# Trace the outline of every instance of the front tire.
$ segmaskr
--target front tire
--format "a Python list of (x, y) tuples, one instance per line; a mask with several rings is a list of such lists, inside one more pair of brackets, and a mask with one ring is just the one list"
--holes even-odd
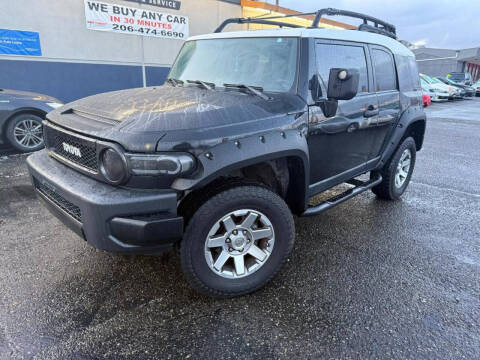
[(10, 144), (16, 149), (22, 152), (31, 152), (36, 151), (44, 147), (43, 130), (42, 123), (43, 119), (39, 116), (27, 113), (16, 115), (10, 120), (7, 126), (6, 136)]
[(383, 178), (382, 182), (378, 185), (372, 188), (372, 191), (380, 198), (388, 200), (396, 200), (400, 198), (408, 186), (413, 172), (416, 158), (416, 143), (412, 137), (408, 137), (400, 145), (390, 160), (380, 172)]
[(194, 289), (203, 294), (214, 297), (223, 298), (238, 296), (250, 293), (262, 287), (273, 278), (290, 254), (294, 243), (294, 224), (292, 215), (287, 205), (278, 195), (267, 189), (259, 186), (238, 186), (215, 195), (201, 206), (191, 218), (186, 229), (180, 250), (182, 268), (186, 279)]

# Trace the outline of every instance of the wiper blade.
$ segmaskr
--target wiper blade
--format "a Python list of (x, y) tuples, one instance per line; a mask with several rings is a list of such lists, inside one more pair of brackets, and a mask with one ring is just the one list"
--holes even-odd
[(168, 82), (172, 84), (174, 86), (179, 86), (177, 85), (182, 84), (185, 83), (181, 80), (173, 78), (168, 78), (167, 81)]
[(226, 84), (222, 84), (227, 88), (233, 88), (246, 89), (251, 93), (255, 95), (260, 97), (265, 100), (270, 100), (271, 98), (266, 95), (261, 91), (263, 91), (263, 87), (244, 85), (246, 84), (232, 84), (224, 83)]
[(205, 82), (201, 80), (185, 80), (189, 83), (192, 83), (197, 84), (202, 86), (206, 89), (209, 90), (213, 90), (213, 89), (215, 86), (215, 84), (210, 82)]

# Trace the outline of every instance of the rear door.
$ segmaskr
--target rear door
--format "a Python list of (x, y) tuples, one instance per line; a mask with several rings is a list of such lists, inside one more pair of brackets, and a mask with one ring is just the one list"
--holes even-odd
[(385, 48), (380, 46), (373, 46), (369, 45), (373, 68), (375, 92), (378, 100), (379, 112), (377, 119), (376, 125), (372, 130), (374, 133), (371, 144), (371, 151), (368, 159), (373, 165), (379, 157), (384, 144), (387, 140), (387, 136), (391, 133), (392, 128), (396, 125), (401, 110), (400, 103), (400, 94), (398, 88), (398, 84), (394, 58), (391, 52)]
[(339, 101), (337, 114), (329, 118), (325, 117), (321, 109), (317, 106), (311, 106), (309, 110), (309, 125), (308, 142), (311, 166), (310, 184), (312, 193), (318, 192), (349, 179), (363, 171), (371, 152), (372, 128), (376, 122), (377, 100), (373, 85), (370, 60), (367, 46), (362, 44), (339, 41), (317, 40), (315, 45), (317, 71), (323, 83), (322, 88), (322, 95), (326, 96), (330, 68), (353, 68), (358, 69), (360, 76), (358, 93), (356, 97), (347, 101)]

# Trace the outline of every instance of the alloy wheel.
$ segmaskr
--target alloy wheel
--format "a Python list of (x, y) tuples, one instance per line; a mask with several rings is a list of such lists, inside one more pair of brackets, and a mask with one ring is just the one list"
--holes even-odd
[(395, 185), (397, 188), (401, 188), (404, 184), (408, 176), (410, 168), (411, 160), (411, 153), (409, 149), (405, 149), (403, 152), (397, 165), (395, 176)]
[(17, 143), (22, 146), (29, 149), (33, 149), (37, 147), (43, 143), (43, 131), (41, 122), (35, 119), (25, 119), (16, 124), (13, 131), (14, 138)]
[(209, 232), (205, 242), (205, 258), (208, 265), (213, 272), (220, 276), (233, 279), (249, 276), (263, 266), (267, 261), (273, 250), (275, 241), (275, 237), (273, 225), (266, 215), (258, 211), (249, 209), (241, 209), (227, 214), (215, 223)]

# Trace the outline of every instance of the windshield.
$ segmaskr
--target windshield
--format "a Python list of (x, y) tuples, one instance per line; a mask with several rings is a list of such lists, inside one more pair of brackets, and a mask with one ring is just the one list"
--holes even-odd
[(422, 74), (420, 74), (420, 78), (425, 81), (425, 82), (429, 84), (431, 83), (426, 75)]
[(441, 81), (435, 78), (429, 77), (429, 78), (431, 81), (431, 83), (443, 83)]
[(190, 80), (200, 80), (204, 82), (212, 83), (217, 87), (224, 87), (224, 84), (241, 84), (252, 86), (262, 87), (264, 91), (279, 92), (287, 92), (291, 90), (295, 80), (297, 60), (297, 38), (238, 38), (216, 39), (189, 41), (184, 44), (169, 74), (169, 78), (185, 81)]
[(452, 73), (448, 78), (456, 82), (460, 81), (464, 81), (465, 79), (465, 74), (461, 73), (456, 73), (458, 74)]
[(444, 78), (448, 83), (449, 84), (453, 85), (457, 85), (455, 82), (450, 79), (446, 78)]

